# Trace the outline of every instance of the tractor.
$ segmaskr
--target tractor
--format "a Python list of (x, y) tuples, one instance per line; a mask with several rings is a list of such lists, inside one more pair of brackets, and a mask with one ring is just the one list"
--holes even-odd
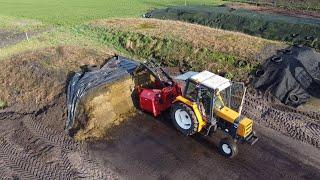
[(190, 136), (203, 131), (205, 135), (210, 135), (217, 130), (222, 130), (229, 136), (221, 140), (218, 148), (222, 155), (229, 158), (235, 157), (238, 151), (237, 146), (237, 142), (243, 143), (245, 142), (253, 145), (258, 139), (253, 130), (253, 120), (252, 120), (241, 115), (242, 106), (244, 95), (243, 95), (239, 113), (233, 110), (225, 104), (222, 93), (229, 92), (232, 82), (225, 78), (208, 71), (198, 72), (194, 72), (190, 71), (172, 78), (164, 69), (160, 67), (152, 68), (142, 63), (142, 68), (138, 68), (136, 74), (147, 72), (148, 76), (148, 80), (142, 80), (146, 84), (140, 84), (137, 88), (140, 109), (151, 114), (156, 117), (169, 110), (174, 127), (184, 135)]

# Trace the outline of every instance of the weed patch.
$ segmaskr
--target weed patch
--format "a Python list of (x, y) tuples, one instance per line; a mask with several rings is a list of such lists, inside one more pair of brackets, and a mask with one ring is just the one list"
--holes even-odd
[(7, 107), (7, 102), (5, 101), (0, 100), (0, 109), (3, 109)]
[(14, 18), (16, 17), (2, 16), (1, 14), (0, 19), (0, 29), (11, 31), (20, 32), (38, 31), (43, 29), (47, 27), (48, 26), (39, 21), (28, 19)]
[(245, 78), (250, 71), (254, 68), (254, 64), (247, 64), (240, 68), (236, 68), (238, 61), (245, 61), (238, 57), (219, 52), (213, 51), (204, 47), (194, 47), (191, 43), (179, 41), (169, 38), (161, 38), (153, 36), (150, 36), (134, 32), (125, 31), (121, 31), (104, 27), (94, 27), (87, 24), (76, 29), (77, 33), (90, 37), (101, 43), (115, 47), (118, 51), (122, 53), (138, 59), (149, 59), (154, 58), (160, 60), (164, 65), (172, 67), (182, 67), (189, 70), (199, 71), (203, 69), (207, 69), (216, 73), (225, 74), (229, 71), (228, 77), (235, 77), (239, 80)]

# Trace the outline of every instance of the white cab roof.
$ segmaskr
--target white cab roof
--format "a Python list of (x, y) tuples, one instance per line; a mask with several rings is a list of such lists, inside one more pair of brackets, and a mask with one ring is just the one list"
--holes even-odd
[(198, 73), (191, 76), (190, 79), (200, 84), (212, 89), (222, 91), (227, 88), (231, 86), (231, 84), (230, 80), (221, 76), (220, 76), (208, 71), (205, 71)]

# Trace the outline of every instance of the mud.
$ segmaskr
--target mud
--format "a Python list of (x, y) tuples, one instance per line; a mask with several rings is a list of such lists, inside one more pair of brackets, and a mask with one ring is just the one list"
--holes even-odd
[[(106, 140), (102, 140), (89, 143), (76, 141), (65, 133), (64, 128), (66, 118), (66, 97), (65, 90), (69, 72), (77, 69), (84, 64), (101, 64), (111, 53), (76, 47), (57, 47), (34, 52), (28, 52), (11, 58), (2, 62), (4, 69), (0, 71), (1, 89), (0, 99), (7, 101), (9, 107), (0, 111), (0, 179), (116, 179), (120, 178), (135, 179), (212, 179), (212, 177), (224, 179), (319, 179), (320, 158), (319, 153), (319, 122), (320, 116), (319, 112), (292, 109), (277, 103), (274, 99), (256, 92), (249, 92), (245, 101), (244, 113), (255, 120), (258, 125), (258, 133), (263, 132), (257, 145), (253, 147), (240, 145), (240, 153), (234, 160), (228, 160), (217, 154), (217, 142), (224, 134), (219, 134), (212, 139), (203, 136), (183, 137), (173, 128), (166, 115), (157, 120), (145, 114), (139, 114), (130, 118), (123, 118), (132, 107), (132, 99), (126, 97), (133, 91), (130, 87), (124, 86), (133, 84), (131, 79), (124, 79), (121, 83), (102, 88), (88, 96), (85, 107), (88, 116), (92, 117), (93, 121), (87, 125), (89, 131), (83, 133), (86, 138), (92, 129), (101, 132), (97, 137), (107, 136)], [(263, 133), (268, 130), (265, 126), (276, 130), (282, 134), (274, 133)], [(115, 124), (114, 119), (121, 123), (116, 126), (110, 126), (109, 122)], [(283, 134), (297, 139), (286, 139)], [(102, 127), (96, 125), (104, 122)], [(299, 153), (300, 148), (305, 154)], [(113, 118), (109, 113), (114, 112)], [(116, 96), (110, 92), (116, 92)], [(290, 146), (296, 144), (295, 148)]]
[[(319, 167), (319, 160), (320, 156), (319, 151), (310, 145), (295, 141), (290, 138), (285, 138), (277, 132), (257, 125), (255, 127), (259, 134), (260, 140), (254, 146), (244, 145), (239, 145), (239, 155), (233, 159), (227, 159), (219, 155), (217, 148), (220, 139), (226, 135), (219, 133), (213, 135), (213, 137), (205, 137), (201, 135), (190, 137), (183, 136), (175, 130), (168, 118), (164, 117), (157, 119), (142, 114), (125, 122), (112, 131), (112, 135), (109, 140), (93, 143), (89, 145), (90, 151), (96, 157), (101, 158), (106, 165), (111, 164), (116, 167), (116, 172), (123, 175), (124, 179), (232, 179), (319, 179), (320, 175)], [(301, 152), (296, 152), (295, 149), (301, 149)]]
[(314, 110), (310, 109), (308, 110), (303, 108), (297, 109), (286, 106), (277, 101), (272, 95), (259, 93), (254, 90), (246, 95), (245, 103), (243, 109), (245, 115), (253, 119), (258, 123), (264, 126), (269, 127), (285, 135), (310, 144), (320, 149), (320, 113), (318, 109)]
[(86, 144), (77, 142), (64, 132), (64, 126), (66, 118), (66, 99), (65, 88), (69, 72), (78, 68), (84, 63), (86, 64), (103, 62), (105, 57), (110, 56), (110, 52), (98, 52), (93, 50), (75, 47), (56, 47), (33, 52), (29, 52), (15, 56), (2, 62), (3, 69), (0, 73), (1, 87), (0, 85), (1, 93), (0, 98), (8, 103), (9, 107), (0, 111), (0, 157), (1, 161), (0, 174), (0, 179), (78, 179), (82, 178), (87, 179), (118, 179), (119, 175), (113, 172), (112, 166), (102, 165), (98, 159), (94, 159), (89, 152)]
[[(63, 126), (65, 118), (65, 94), (64, 94), (45, 108), (45, 111), (40, 110), (31, 114), (26, 114), (22, 116), (12, 117), (7, 117), (1, 121), (0, 132), (0, 155), (1, 159), (0, 178), (3, 179), (9, 178), (10, 179), (75, 179), (81, 178), (90, 179), (101, 179), (116, 178), (119, 176), (112, 171), (110, 167), (101, 165), (98, 160), (93, 159), (87, 149), (86, 144), (80, 144), (68, 136), (63, 130)], [(0, 117), (5, 116), (1, 112)]]
[(0, 29), (0, 48), (3, 48), (12, 45), (14, 45), (22, 41), (27, 40), (32, 37), (40, 33), (41, 32), (18, 32), (3, 30)]

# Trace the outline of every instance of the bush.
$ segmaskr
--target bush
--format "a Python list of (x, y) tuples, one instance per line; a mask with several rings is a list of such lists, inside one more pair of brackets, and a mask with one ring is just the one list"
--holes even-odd
[[(298, 18), (279, 15), (265, 14), (252, 12), (248, 10), (240, 9), (236, 10), (225, 7), (191, 6), (187, 7), (183, 6), (184, 7), (171, 7), (164, 9), (158, 9), (152, 11), (146, 15), (148, 17), (162, 19), (167, 19), (184, 21), (228, 30), (237, 31), (252, 35), (274, 40), (278, 40), (301, 44), (320, 49), (320, 40), (320, 21), (315, 19), (302, 18)], [(293, 35), (299, 35), (296, 37)]]

